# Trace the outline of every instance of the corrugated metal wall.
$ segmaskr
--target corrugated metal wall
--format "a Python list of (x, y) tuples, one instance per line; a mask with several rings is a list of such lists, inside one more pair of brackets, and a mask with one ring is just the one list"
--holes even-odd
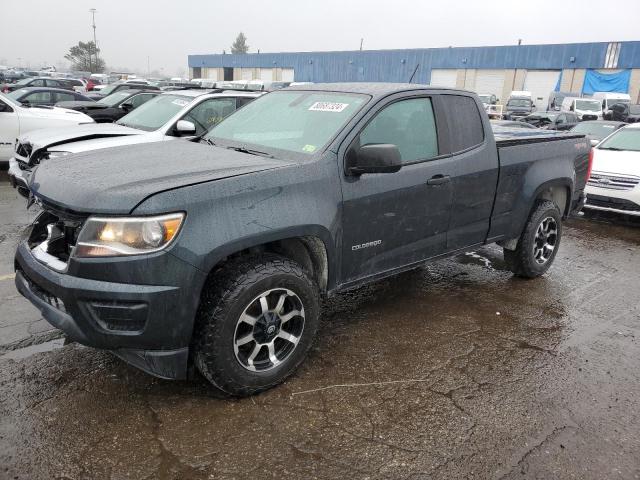
[[(403, 82), (408, 81), (417, 64), (421, 65), (414, 78), (414, 83), (429, 83), (431, 69), (534, 69), (538, 70), (557, 69), (604, 68), (608, 42), (574, 44), (447, 48), (363, 51), (275, 53), (232, 55), (192, 55), (188, 57), (189, 67), (225, 67), (294, 68), (296, 81), (332, 82), (341, 81), (386, 81)], [(622, 42), (617, 68), (640, 68), (640, 42)]]

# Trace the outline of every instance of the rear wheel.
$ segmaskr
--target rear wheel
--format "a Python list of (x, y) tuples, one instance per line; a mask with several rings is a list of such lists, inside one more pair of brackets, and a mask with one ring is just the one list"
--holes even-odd
[(319, 319), (319, 298), (317, 286), (300, 265), (288, 259), (269, 254), (259, 257), (246, 258), (231, 262), (213, 274), (213, 282), (205, 288), (199, 311), (194, 338), (194, 363), (204, 377), (221, 390), (232, 395), (245, 396), (260, 392), (278, 384), (291, 375), (304, 359), (314, 339)]
[(550, 201), (539, 201), (529, 217), (515, 250), (504, 249), (504, 258), (508, 267), (515, 275), (526, 278), (535, 278), (542, 275), (549, 269), (555, 258), (559, 247), (562, 233), (562, 219), (561, 214), (556, 204)]

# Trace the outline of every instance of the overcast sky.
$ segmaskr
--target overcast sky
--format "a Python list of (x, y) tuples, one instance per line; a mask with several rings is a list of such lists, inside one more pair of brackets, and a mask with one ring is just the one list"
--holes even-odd
[(442, 1), (410, 0), (241, 0), (127, 0), (94, 1), (90, 0), (21, 0), (2, 2), (2, 26), (0, 30), (0, 64), (12, 66), (20, 62), (33, 68), (47, 64), (58, 65), (73, 44), (92, 39), (90, 7), (97, 8), (96, 20), (98, 45), (108, 66), (146, 72), (148, 56), (151, 70), (163, 70), (168, 76), (185, 72), (188, 54), (219, 53), (229, 48), (238, 32), (243, 31), (247, 37), (251, 52), (357, 50), (363, 36), (365, 49), (378, 49), (515, 44), (520, 37), (524, 44), (639, 40), (640, 0), (446, 0)]

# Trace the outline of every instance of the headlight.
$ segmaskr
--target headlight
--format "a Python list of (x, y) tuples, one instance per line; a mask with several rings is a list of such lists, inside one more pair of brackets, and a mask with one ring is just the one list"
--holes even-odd
[(85, 223), (78, 237), (74, 254), (77, 257), (97, 257), (135, 255), (149, 253), (161, 250), (167, 247), (177, 235), (185, 217), (184, 212), (159, 216), (149, 217), (118, 217), (108, 218), (90, 217)]

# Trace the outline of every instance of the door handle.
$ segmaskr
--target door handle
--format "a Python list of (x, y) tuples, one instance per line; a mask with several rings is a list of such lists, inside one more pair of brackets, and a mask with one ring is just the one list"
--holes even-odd
[(441, 185), (450, 182), (451, 179), (449, 175), (445, 175), (440, 174), (436, 175), (435, 175), (427, 181), (427, 185)]

